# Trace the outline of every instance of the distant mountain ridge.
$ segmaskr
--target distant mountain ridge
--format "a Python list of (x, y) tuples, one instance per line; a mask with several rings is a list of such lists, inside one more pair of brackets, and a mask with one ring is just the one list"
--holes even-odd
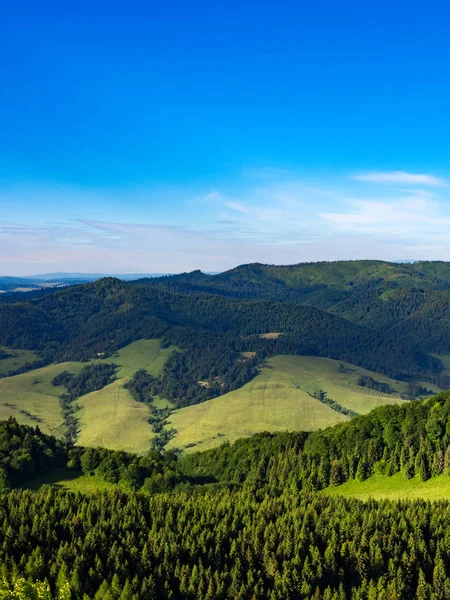
[(31, 279), (50, 281), (63, 278), (67, 280), (76, 279), (82, 279), (87, 282), (107, 277), (112, 277), (124, 280), (133, 280), (145, 277), (159, 277), (169, 275), (171, 273), (139, 273), (111, 274), (105, 273), (61, 272), (57, 272), (55, 273), (39, 274), (27, 277)]
[(267, 301), (311, 306), (366, 328), (377, 331), (393, 340), (408, 339), (416, 347), (428, 352), (443, 354), (450, 352), (450, 263), (442, 261), (418, 261), (411, 263), (391, 263), (383, 261), (364, 260), (310, 263), (285, 266), (267, 265), (258, 263), (243, 265), (217, 275), (208, 275), (198, 270), (170, 277), (141, 280), (135, 283), (153, 286), (161, 286), (185, 294), (203, 294), (250, 301)]
[(0, 292), (7, 293), (13, 292), (18, 293), (42, 290), (92, 282), (104, 278), (111, 277), (125, 281), (130, 281), (142, 279), (167, 277), (174, 275), (167, 273), (139, 273), (115, 274), (93, 273), (75, 273), (58, 272), (54, 273), (40, 274), (29, 276), (0, 276)]
[(30, 276), (0, 276), (0, 291), (5, 292), (25, 292), (53, 287), (64, 287), (62, 286), (81, 284), (91, 282), (106, 277), (114, 277), (129, 281), (145, 277), (160, 277), (164, 274), (134, 274), (116, 275), (73, 273), (49, 273), (47, 274), (41, 274)]
[[(161, 278), (167, 283), (182, 283), (203, 286), (209, 289), (215, 288), (218, 292), (228, 290), (250, 295), (263, 286), (276, 286), (278, 291), (298, 291), (310, 288), (316, 289), (321, 286), (350, 291), (366, 286), (369, 281), (372, 287), (388, 289), (395, 289), (399, 287), (416, 287), (428, 289), (450, 289), (450, 262), (440, 261), (432, 261), (408, 263), (394, 263), (372, 260), (357, 260), (353, 261), (341, 261), (306, 263), (282, 266), (257, 263), (244, 264), (224, 272), (211, 275), (198, 270)], [(272, 292), (270, 287), (265, 293)]]

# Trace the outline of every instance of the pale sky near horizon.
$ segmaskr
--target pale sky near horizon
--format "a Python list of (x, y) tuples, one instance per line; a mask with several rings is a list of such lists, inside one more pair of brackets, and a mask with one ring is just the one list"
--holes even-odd
[(125, 5), (106, 3), (9, 2), (0, 21), (0, 83), (0, 275), (28, 275), (52, 271), (120, 273), (141, 272), (221, 271), (248, 262), (289, 264), (307, 261), (370, 258), (389, 260), (450, 260), (450, 119), (449, 41), (450, 9), (444, 2), (418, 6), (401, 1), (396, 3), (264, 2), (257, 4), (232, 1), (225, 3), (171, 0), (148, 3), (131, 1)]

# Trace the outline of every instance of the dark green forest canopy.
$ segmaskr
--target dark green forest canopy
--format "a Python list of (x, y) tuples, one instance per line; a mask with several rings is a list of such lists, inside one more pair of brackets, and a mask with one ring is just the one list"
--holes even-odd
[(309, 263), (281, 266), (254, 263), (239, 266), (229, 271), (215, 275), (208, 275), (199, 271), (172, 276), (139, 280), (135, 283), (152, 285), (165, 284), (184, 291), (195, 291), (202, 290), (219, 294), (280, 300), (301, 300), (309, 295), (320, 296), (317, 292), (329, 289), (341, 292), (343, 297), (365, 290), (375, 289), (381, 292), (392, 289), (420, 289), (441, 290), (450, 289), (450, 267), (448, 262), (439, 261), (429, 262), (417, 262), (409, 264), (371, 260), (343, 261)]
[(197, 483), (201, 478), (184, 476), (178, 464), (178, 455), (173, 452), (160, 453), (155, 451), (148, 452), (144, 457), (120, 451), (114, 451), (103, 448), (86, 448), (63, 442), (42, 433), (39, 429), (21, 425), (11, 418), (7, 421), (0, 421), (0, 491), (20, 486), (34, 477), (50, 473), (58, 469), (68, 469), (76, 474), (81, 472), (87, 475), (95, 474), (108, 483), (121, 484), (125, 489), (132, 490), (143, 489), (154, 492), (172, 489), (180, 483), (190, 481)]
[[(73, 600), (170, 598), (205, 599), (299, 599), (312, 600), (448, 598), (450, 593), (448, 542), (449, 538), (450, 502), (362, 502), (316, 493), (324, 485), (337, 485), (348, 477), (364, 478), (385, 463), (388, 474), (401, 469), (407, 478), (412, 466), (422, 478), (424, 465), (430, 470), (428, 476), (443, 472), (450, 476), (450, 393), (443, 393), (429, 400), (381, 408), (344, 424), (315, 433), (260, 434), (210, 451), (181, 457), (174, 454), (153, 452), (144, 457), (98, 449), (72, 447), (12, 420), (0, 424), (1, 472), (17, 485), (33, 474), (62, 466), (79, 469), (110, 481), (119, 476), (117, 489), (88, 496), (45, 488), (38, 492), (14, 490), (0, 494), (0, 565), (6, 576), (49, 581), (53, 591), (68, 589)], [(353, 459), (360, 457), (352, 472), (346, 470)], [(140, 475), (146, 477), (141, 488), (137, 483)], [(437, 457), (442, 450), (442, 466)]]
[(102, 388), (114, 380), (117, 366), (113, 364), (108, 363), (106, 364), (94, 364), (85, 366), (78, 375), (73, 375), (64, 370), (51, 381), (52, 385), (57, 386), (64, 385), (68, 392), (61, 397), (69, 402), (81, 396)]
[(230, 599), (309, 600), (448, 598), (449, 591), (447, 543), (450, 506), (448, 502), (362, 503), (358, 501), (284, 491), (279, 494), (249, 490), (218, 490), (196, 494), (180, 492), (150, 496), (116, 491), (87, 497), (49, 489), (40, 492), (18, 491), (0, 495), (0, 531), (5, 533), (0, 553), (3, 571), (20, 573), (33, 579), (48, 579), (54, 589), (69, 587), (73, 600), (100, 598), (136, 600), (180, 598), (194, 600)]

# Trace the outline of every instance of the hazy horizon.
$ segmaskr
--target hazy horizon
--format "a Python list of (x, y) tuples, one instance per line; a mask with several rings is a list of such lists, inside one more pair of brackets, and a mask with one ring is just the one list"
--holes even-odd
[(373, 261), (389, 262), (393, 264), (411, 264), (417, 262), (450, 262), (450, 261), (425, 261), (410, 259), (400, 259), (389, 261), (382, 261), (382, 259), (347, 259), (349, 260), (311, 261), (306, 261), (302, 263), (288, 263), (284, 264), (264, 263), (243, 263), (237, 264), (223, 271), (204, 271), (200, 269), (193, 269), (190, 271), (177, 271), (161, 273), (141, 272), (123, 271), (125, 272), (97, 272), (93, 271), (77, 272), (59, 272), (37, 273), (33, 274), (27, 273), (20, 275), (7, 275), (0, 273), (0, 278), (6, 277), (32, 279), (48, 279), (52, 277), (70, 278), (71, 277), (75, 278), (90, 277), (94, 278), (103, 277), (119, 277), (124, 276), (130, 279), (134, 277), (138, 278), (143, 277), (157, 277), (170, 276), (199, 271), (207, 275), (215, 275), (220, 274), (247, 264), (257, 264), (282, 267), (289, 267), (304, 264), (310, 264), (324, 262), (334, 262), (369, 261)]

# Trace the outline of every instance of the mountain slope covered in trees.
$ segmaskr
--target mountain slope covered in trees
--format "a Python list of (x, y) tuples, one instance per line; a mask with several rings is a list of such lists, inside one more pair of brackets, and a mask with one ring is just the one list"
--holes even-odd
[[(139, 448), (144, 450), (152, 444), (176, 444), (174, 427), (185, 437), (186, 420), (176, 415), (169, 419), (170, 410), (178, 410), (222, 396), (224, 401), (258, 384), (268, 360), (276, 356), (308, 356), (331, 359), (370, 371), (369, 377), (355, 383), (358, 394), (376, 387), (380, 393), (391, 393), (382, 380), (390, 377), (391, 391), (400, 385), (408, 389), (395, 396), (420, 397), (450, 386), (445, 354), (450, 353), (449, 309), (450, 295), (450, 271), (448, 263), (391, 264), (378, 261), (354, 261), (337, 263), (314, 263), (281, 267), (266, 265), (245, 265), (219, 275), (206, 275), (201, 272), (127, 282), (109, 278), (28, 299), (0, 303), (0, 376), (7, 376), (1, 387), (15, 394), (12, 400), (8, 395), (0, 408), (2, 416), (13, 415), (28, 423), (31, 418), (48, 425), (48, 430), (78, 437), (82, 424), (85, 443), (111, 443), (98, 424), (110, 422), (108, 414), (132, 415), (135, 398), (123, 386), (125, 382), (111, 382), (106, 388), (85, 397), (89, 390), (77, 385), (75, 390), (51, 388), (39, 381), (45, 371), (66, 360), (77, 365), (72, 375), (79, 374), (84, 362), (108, 362), (116, 352), (142, 340), (159, 340), (167, 360), (146, 384), (147, 396), (139, 408)], [(350, 397), (343, 398), (329, 394), (319, 410), (306, 412), (294, 422), (308, 430), (369, 410), (354, 407)], [(286, 394), (278, 401), (275, 393), (274, 400), (284, 416), (280, 420), (275, 409), (270, 419), (253, 415), (251, 424), (237, 428), (238, 434), (216, 427), (216, 433), (234, 439), (245, 430), (248, 435), (267, 427), (276, 430), (292, 427), (292, 415), (301, 413), (301, 405), (294, 407), (290, 400), (282, 410)], [(138, 450), (124, 438), (128, 428), (117, 418), (113, 427), (124, 434), (116, 448)], [(17, 384), (27, 382), (27, 406), (17, 401)], [(302, 395), (307, 390), (299, 391), (304, 405), (321, 399)], [(16, 360), (16, 369), (11, 368), (12, 355), (33, 358)], [(324, 420), (312, 418), (318, 411), (332, 416)], [(202, 440), (188, 438), (183, 447)], [(132, 378), (140, 365), (126, 375)], [(28, 378), (16, 374), (30, 371)], [(53, 402), (58, 396), (61, 407)]]
[(197, 271), (172, 277), (167, 277), (151, 280), (139, 280), (139, 284), (164, 286), (177, 291), (196, 293), (200, 292), (244, 299), (260, 299), (295, 303), (314, 306), (340, 316), (357, 324), (386, 332), (394, 325), (398, 325), (396, 331), (413, 338), (415, 343), (420, 345), (424, 340), (425, 332), (432, 337), (428, 346), (435, 352), (449, 352), (446, 315), (450, 306), (450, 262), (417, 262), (410, 264), (389, 263), (381, 261), (338, 261), (336, 262), (309, 263), (287, 266), (278, 266), (257, 264), (243, 265), (219, 275), (207, 275)]
[(64, 466), (114, 482), (117, 489), (84, 497), (44, 486), (39, 492), (16, 489), (0, 493), (0, 532), (3, 538), (0, 554), (3, 590), (19, 585), (21, 578), (49, 582), (49, 598), (136, 600), (151, 598), (222, 599), (267, 599), (324, 600), (445, 599), (450, 596), (448, 541), (449, 501), (362, 502), (338, 497), (328, 497), (319, 491), (332, 484), (337, 490), (344, 480), (364, 479), (377, 470), (383, 470), (388, 477), (400, 472), (404, 478), (450, 478), (450, 394), (444, 393), (424, 402), (415, 401), (399, 406), (389, 406), (319, 433), (263, 434), (212, 450), (183, 457), (155, 452), (146, 457), (68, 445), (11, 421), (0, 424), (0, 461), (2, 489), (23, 484), (30, 476)]
[[(222, 275), (208, 276), (198, 273), (126, 283), (113, 279), (106, 279), (18, 303), (0, 303), (0, 343), (11, 348), (20, 348), (39, 352), (42, 361), (87, 360), (101, 354), (107, 356), (119, 348), (141, 338), (163, 338), (165, 345), (173, 344), (183, 350), (183, 355), (174, 355), (167, 365), (160, 392), (180, 405), (203, 401), (240, 386), (256, 374), (256, 368), (265, 357), (276, 354), (310, 354), (343, 360), (404, 380), (427, 380), (445, 387), (447, 379), (440, 380), (443, 368), (439, 360), (431, 355), (450, 352), (450, 339), (446, 315), (450, 295), (446, 263), (425, 263), (406, 265), (360, 261), (356, 263), (321, 263), (290, 267), (244, 266)], [(273, 281), (289, 290), (315, 289), (309, 299), (269, 292)], [(241, 295), (234, 292), (236, 280), (245, 287), (251, 283), (253, 293)], [(238, 361), (241, 352), (255, 352), (253, 361)], [(272, 339), (262, 339), (259, 335), (277, 331), (284, 334)], [(325, 305), (316, 294), (336, 297)], [(199, 381), (210, 381), (207, 387), (199, 385)], [(192, 281), (208, 282), (194, 287)]]

